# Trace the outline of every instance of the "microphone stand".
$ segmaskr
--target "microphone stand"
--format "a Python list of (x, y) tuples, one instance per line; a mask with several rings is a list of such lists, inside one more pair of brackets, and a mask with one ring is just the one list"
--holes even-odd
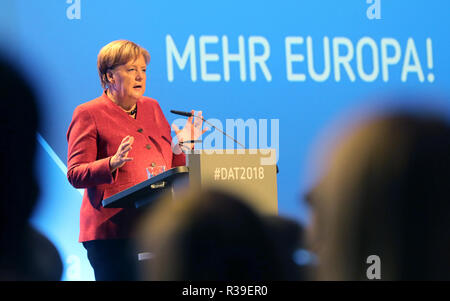
[[(209, 122), (202, 117), (201, 116), (202, 121), (203, 121), (209, 125), (216, 130), (217, 130), (223, 134), (224, 135), (231, 139), (235, 142), (241, 146), (245, 149), (245, 146), (229, 135), (223, 131), (219, 129)], [(192, 115), (195, 117), (199, 118), (198, 116)]]

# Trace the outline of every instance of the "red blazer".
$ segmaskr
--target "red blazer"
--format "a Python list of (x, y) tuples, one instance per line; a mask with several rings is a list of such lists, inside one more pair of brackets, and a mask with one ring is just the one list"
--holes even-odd
[[(67, 131), (68, 149), (68, 169), (67, 176), (70, 183), (76, 188), (85, 188), (80, 213), (80, 242), (103, 239), (125, 238), (130, 237), (133, 225), (133, 221), (137, 216), (137, 209), (105, 208), (100, 204), (102, 200), (143, 181), (148, 179), (146, 168), (153, 165), (166, 167), (166, 170), (175, 166), (185, 165), (185, 157), (183, 153), (176, 155), (172, 152), (171, 143), (172, 139), (170, 126), (156, 100), (146, 97), (139, 99), (137, 103), (137, 115), (135, 119), (130, 116), (104, 94), (100, 97), (80, 105), (74, 111), (72, 121)], [(109, 164), (109, 160), (116, 152), (123, 138), (128, 135), (134, 136), (134, 142), (128, 156), (134, 159), (111, 174)]]

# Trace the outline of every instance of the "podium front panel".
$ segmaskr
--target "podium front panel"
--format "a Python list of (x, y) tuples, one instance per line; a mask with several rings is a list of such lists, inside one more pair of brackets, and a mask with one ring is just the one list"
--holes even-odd
[(266, 149), (262, 150), (252, 149), (242, 149), (232, 150), (198, 150), (187, 155), (187, 163), (189, 167), (189, 180), (191, 188), (198, 188), (215, 187), (222, 190), (228, 191), (245, 199), (251, 207), (264, 214), (278, 214), (277, 188), (276, 169), (276, 157), (274, 149)]

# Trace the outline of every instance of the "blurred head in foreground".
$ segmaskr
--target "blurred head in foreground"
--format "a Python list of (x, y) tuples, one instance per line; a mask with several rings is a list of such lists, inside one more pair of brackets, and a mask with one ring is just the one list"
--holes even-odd
[(192, 193), (184, 198), (176, 201), (166, 200), (161, 200), (160, 204), (143, 221), (140, 228), (141, 248), (153, 253), (154, 258), (144, 264), (142, 280), (280, 280), (289, 277), (283, 268), (279, 253), (272, 238), (272, 233), (267, 228), (263, 219), (259, 216), (237, 197), (216, 191), (204, 191), (200, 193)]
[(22, 76), (11, 66), (0, 58), (0, 97), (3, 106), (0, 115), (0, 126), (2, 137), (0, 163), (0, 280), (59, 280), (62, 272), (62, 263), (55, 247), (43, 236), (32, 228), (28, 221), (36, 205), (38, 194), (38, 187), (34, 172), (34, 159), (36, 148), (36, 132), (38, 128), (38, 112), (35, 94)]
[(374, 117), (351, 129), (337, 145), (333, 151), (325, 175), (308, 197), (313, 209), (313, 217), (309, 235), (309, 241), (319, 257), (317, 278), (321, 280), (368, 280), (367, 271), (373, 261), (367, 262), (369, 255), (376, 255), (380, 258), (381, 280), (419, 280), (450, 279), (450, 202), (448, 184), (450, 177), (450, 126), (444, 118), (433, 113), (413, 113), (391, 112)]

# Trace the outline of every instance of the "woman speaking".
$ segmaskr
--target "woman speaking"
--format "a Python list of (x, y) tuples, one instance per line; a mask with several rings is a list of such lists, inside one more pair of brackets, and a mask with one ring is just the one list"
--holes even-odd
[[(80, 214), (80, 233), (79, 240), (86, 248), (89, 261), (94, 269), (96, 280), (134, 280), (137, 254), (131, 250), (133, 221), (137, 216), (136, 208), (104, 208), (101, 204), (102, 200), (147, 179), (149, 170), (161, 171), (185, 164), (185, 156), (178, 144), (172, 147), (171, 128), (156, 100), (143, 96), (146, 86), (146, 69), (150, 59), (149, 52), (131, 41), (119, 40), (110, 43), (102, 48), (98, 55), (98, 71), (104, 92), (100, 97), (80, 105), (75, 110), (67, 133), (68, 147), (68, 180), (76, 188), (85, 188)], [(179, 142), (198, 139), (206, 130), (202, 130), (202, 119), (190, 117), (181, 131), (174, 124), (174, 129)]]

